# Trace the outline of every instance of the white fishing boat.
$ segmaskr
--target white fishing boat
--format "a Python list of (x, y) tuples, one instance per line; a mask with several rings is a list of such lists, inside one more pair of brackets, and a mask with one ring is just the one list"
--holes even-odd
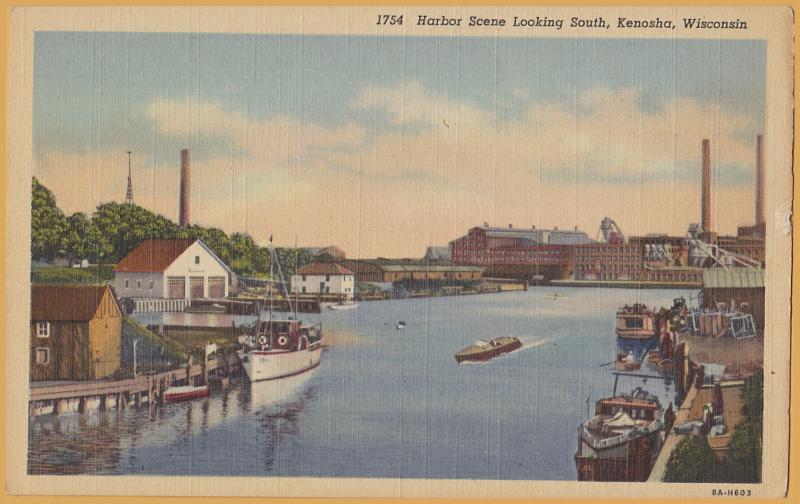
[(259, 321), (255, 341), (246, 343), (245, 348), (236, 352), (241, 364), (251, 382), (289, 377), (311, 370), (319, 365), (322, 347), (321, 324), (310, 326), (303, 325), (297, 319)]
[[(294, 316), (279, 320), (273, 319), (272, 296), (269, 297), (269, 316), (267, 320), (261, 320), (261, 314), (253, 332), (241, 340), (243, 347), (236, 353), (248, 378), (252, 382), (284, 378), (301, 374), (317, 367), (321, 359), (322, 347), (322, 335), (321, 324), (307, 325), (301, 323), (297, 318), (297, 308), (294, 304)], [(286, 289), (281, 269), (270, 238), (271, 265), (277, 265), (282, 284)], [(291, 299), (287, 289), (286, 296), (292, 309)]]

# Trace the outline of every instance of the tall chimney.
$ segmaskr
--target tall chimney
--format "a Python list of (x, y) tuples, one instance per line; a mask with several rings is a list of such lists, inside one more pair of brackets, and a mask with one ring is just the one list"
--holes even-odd
[(764, 160), (763, 135), (757, 135), (756, 150), (756, 183), (755, 206), (755, 224), (760, 225), (765, 224), (764, 209)]
[(711, 162), (710, 143), (708, 139), (702, 139), (702, 183), (701, 206), (701, 225), (704, 232), (710, 232), (712, 224), (711, 217)]
[(190, 217), (190, 164), (189, 149), (181, 149), (181, 169), (179, 215), (179, 223), (181, 227), (185, 227), (189, 225)]

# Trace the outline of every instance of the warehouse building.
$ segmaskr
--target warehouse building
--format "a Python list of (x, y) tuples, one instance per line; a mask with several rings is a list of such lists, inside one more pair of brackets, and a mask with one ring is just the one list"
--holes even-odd
[(228, 266), (221, 260), (200, 239), (162, 239), (144, 241), (120, 261), (115, 269), (115, 290), (120, 298), (183, 299), (215, 298), (219, 299), (228, 297), (232, 272)]

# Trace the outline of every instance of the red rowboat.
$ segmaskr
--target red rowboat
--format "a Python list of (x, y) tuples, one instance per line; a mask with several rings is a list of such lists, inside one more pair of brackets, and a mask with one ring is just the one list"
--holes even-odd
[(164, 392), (164, 401), (167, 403), (171, 403), (205, 397), (209, 395), (208, 387), (204, 385), (205, 386), (179, 386), (167, 388)]

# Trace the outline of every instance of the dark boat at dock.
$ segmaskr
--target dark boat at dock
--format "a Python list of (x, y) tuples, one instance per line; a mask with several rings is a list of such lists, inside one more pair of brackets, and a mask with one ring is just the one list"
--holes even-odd
[(663, 409), (657, 397), (640, 388), (636, 388), (630, 393), (601, 399), (596, 403), (595, 416), (584, 422), (580, 429), (577, 452), (574, 457), (579, 481), (646, 481), (662, 443), (661, 434), (663, 427)]
[(504, 336), (495, 339), (487, 340), (478, 340), (471, 346), (461, 350), (455, 354), (455, 358), (458, 363), (465, 361), (486, 361), (505, 353), (508, 353), (521, 348), (522, 344), (519, 338)]

